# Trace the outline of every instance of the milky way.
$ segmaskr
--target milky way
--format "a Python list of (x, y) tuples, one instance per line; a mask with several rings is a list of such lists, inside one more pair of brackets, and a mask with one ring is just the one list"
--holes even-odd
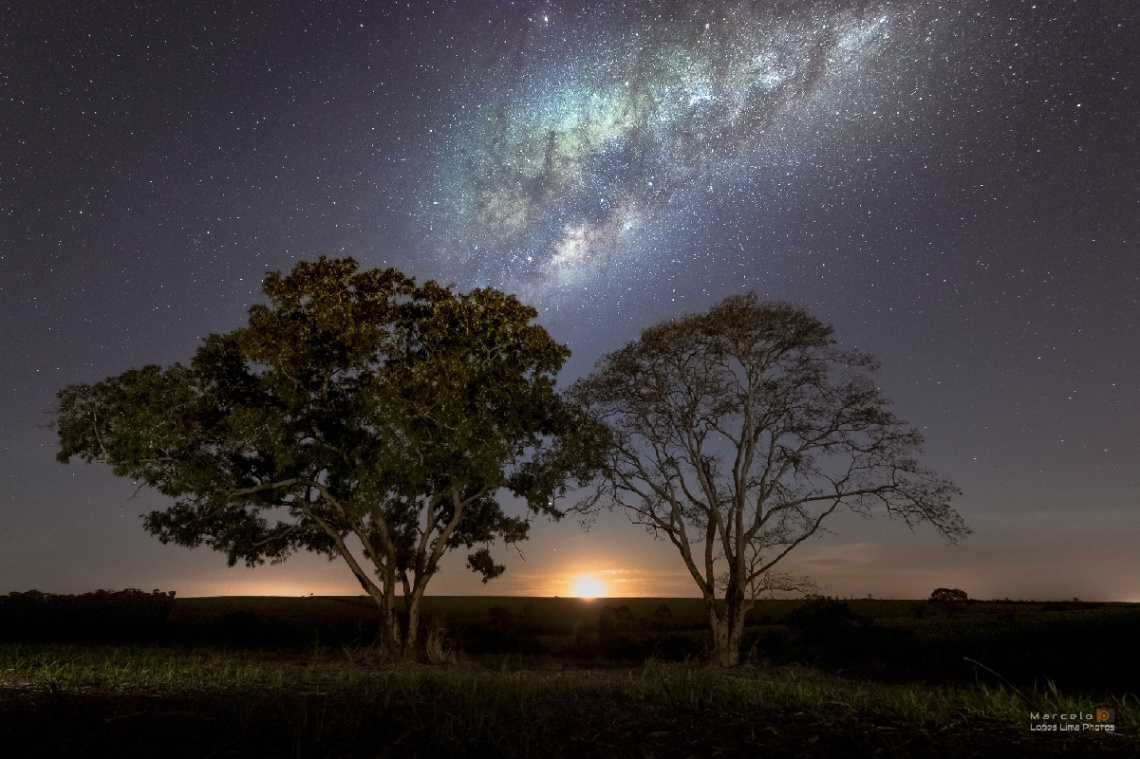
[(573, 290), (600, 276), (628, 276), (631, 267), (654, 266), (655, 259), (676, 255), (691, 227), (716, 224), (717, 211), (726, 205), (763, 206), (767, 195), (779, 192), (805, 160), (844, 160), (843, 147), (853, 130), (891, 131), (911, 126), (931, 103), (914, 61), (941, 54), (937, 32), (946, 24), (930, 8), (892, 3), (840, 9), (828, 3), (778, 5), (691, 3), (673, 6), (672, 13), (597, 12), (572, 18), (532, 13), (511, 54), (500, 56), (480, 89), (473, 92), (449, 132), (447, 156), (440, 162), (425, 223), (441, 231), (434, 245), (473, 279), (542, 298)]
[[(238, 592), (219, 556), (158, 545), (139, 527), (138, 513), (168, 505), (97, 467), (60, 467), (48, 422), (58, 389), (148, 364), (186, 362), (205, 336), (241, 326), (266, 274), (321, 255), (354, 257), (366, 268), (389, 266), (466, 291), (486, 284), (518, 295), (573, 355), (559, 377), (563, 387), (646, 327), (743, 292), (796, 303), (835, 326), (837, 339), (880, 357), (884, 392), (928, 440), (922, 461), (964, 489), (957, 509), (976, 533), (956, 550), (877, 522), (843, 526), (803, 566), (828, 592), (925, 597), (935, 587), (962, 587), (973, 596), (1140, 598), (1135, 569), (1140, 436), (1140, 3), (1130, 0), (295, 0), (286, 2), (7, 2), (0, 36), (0, 590), (88, 591), (96, 587), (168, 587), (208, 594)], [(558, 593), (541, 575), (619, 570), (644, 579), (631, 595), (694, 593), (676, 558), (616, 518), (583, 537), (574, 525), (536, 526), (525, 563), (513, 556), (501, 585), (483, 586), (460, 567), (442, 574), (434, 593)], [(327, 571), (329, 592), (357, 593), (337, 567), (290, 562), (249, 574), (248, 592), (313, 592), (312, 578)]]

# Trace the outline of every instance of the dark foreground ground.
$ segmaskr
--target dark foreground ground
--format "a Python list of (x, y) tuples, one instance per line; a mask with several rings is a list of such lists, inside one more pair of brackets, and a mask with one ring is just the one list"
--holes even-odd
[[(620, 691), (589, 697), (562, 697), (554, 679), (575, 674), (538, 674), (554, 686), (538, 696), (480, 707), (464, 692), (380, 693), (345, 687), (327, 692), (146, 690), (90, 693), (4, 690), (0, 695), (0, 744), (6, 757), (397, 757), (472, 756), (535, 757), (698, 757), (721, 756), (792, 757), (984, 757), (1139, 756), (1140, 744), (1124, 735), (1038, 735), (1002, 719), (965, 714), (940, 724), (903, 723), (891, 714), (857, 713), (838, 703), (831, 714), (774, 706), (747, 709), (673, 704), (632, 697)], [(620, 679), (627, 675), (612, 671), (605, 676)]]
[[(451, 648), (444, 664), (387, 662), (370, 649), (366, 627), (356, 615), (368, 610), (352, 600), (190, 599), (152, 630), (153, 641), (68, 641), (63, 633), (41, 640), (0, 641), (0, 757), (112, 756), (153, 757), (731, 757), (1140, 757), (1135, 610), (1117, 606), (996, 604), (944, 609), (919, 602), (863, 602), (766, 606), (755, 616), (746, 666), (727, 670), (702, 665), (700, 619), (686, 600), (632, 599), (588, 603), (565, 599), (455, 599), (437, 601), (436, 624), (446, 625)], [(1112, 734), (1079, 729), (1101, 708), (1113, 709)]]

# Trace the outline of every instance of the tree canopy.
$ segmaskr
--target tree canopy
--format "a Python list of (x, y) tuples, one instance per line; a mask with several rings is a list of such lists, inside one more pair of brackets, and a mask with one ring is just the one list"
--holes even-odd
[(645, 329), (639, 339), (600, 359), (594, 373), (574, 384), (568, 395), (610, 430), (612, 444), (598, 488), (585, 508), (604, 504), (622, 511), (674, 545), (705, 600), (719, 659), (728, 665), (737, 661), (746, 612), (759, 591), (788, 582), (776, 566), (787, 554), (819, 531), (829, 516), (844, 508), (866, 516), (881, 512), (912, 525), (927, 521), (952, 541), (970, 532), (949, 504), (957, 488), (917, 462), (923, 436), (892, 415), (888, 401), (873, 381), (878, 362), (865, 352), (840, 350), (829, 327), (801, 309), (785, 303), (763, 302), (753, 294), (729, 297), (704, 314), (694, 314)]
[[(229, 334), (208, 336), (188, 366), (147, 366), (92, 384), (73, 384), (60, 391), (56, 422), (62, 463), (75, 459), (109, 464), (116, 475), (139, 481), (176, 500), (171, 507), (147, 514), (143, 525), (166, 544), (207, 545), (226, 554), (230, 564), (281, 561), (299, 549), (341, 558), (381, 609), (383, 642), (398, 651), (415, 643), (420, 599), (446, 551), (469, 548), (468, 566), (488, 581), (504, 572), (488, 550), (493, 542), (515, 543), (527, 538), (529, 515), (508, 516), (497, 499), (504, 491), (524, 499), (530, 514), (561, 515), (555, 501), (571, 482), (585, 483), (600, 460), (579, 413), (555, 391), (555, 378), (570, 352), (532, 322), (537, 311), (492, 288), (460, 294), (431, 282), (420, 285), (394, 269), (361, 271), (354, 260), (322, 258), (314, 263), (299, 262), (290, 274), (270, 273), (262, 286), (270, 303), (251, 307), (247, 325)], [(396, 604), (396, 590), (402, 591), (407, 616), (401, 625)]]

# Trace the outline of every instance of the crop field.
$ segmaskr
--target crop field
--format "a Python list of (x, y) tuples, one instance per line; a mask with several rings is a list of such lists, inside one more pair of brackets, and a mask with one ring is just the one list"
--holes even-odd
[(0, 643), (0, 745), (8, 756), (196, 756), (369, 757), (493, 756), (517, 757), (860, 756), (1140, 756), (1140, 707), (1135, 643), (1140, 635), (1140, 609), (1122, 604), (975, 602), (951, 608), (920, 601), (864, 600), (760, 603), (751, 616), (744, 665), (724, 670), (702, 663), (706, 639), (702, 606), (698, 599), (600, 599), (429, 597), (427, 615), (448, 644), (444, 663), (385, 660), (370, 644), (376, 618), (365, 598), (252, 598), (170, 599), (165, 623), (147, 629), (148, 640), (86, 639), (78, 627), (51, 640), (21, 636), (8, 613)]

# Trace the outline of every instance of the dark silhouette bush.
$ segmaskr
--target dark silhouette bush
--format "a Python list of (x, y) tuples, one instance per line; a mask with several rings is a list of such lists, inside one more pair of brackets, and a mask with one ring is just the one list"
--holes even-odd
[(771, 614), (767, 613), (761, 613), (759, 609), (754, 607), (747, 612), (746, 619), (747, 626), (765, 626), (773, 624), (773, 619)]
[(964, 591), (957, 589), (939, 588), (932, 592), (930, 599), (932, 601), (942, 603), (965, 603), (969, 601), (968, 594)]
[(541, 628), (533, 623), (526, 611), (521, 615), (514, 614), (504, 606), (497, 604), (488, 610), (489, 624), (469, 624), (458, 631), (459, 642), (465, 652), (472, 655), (491, 654), (539, 655), (549, 652), (535, 637), (535, 632)]
[(602, 654), (608, 658), (628, 660), (644, 659), (646, 655), (646, 641), (641, 634), (643, 626), (638, 623), (629, 606), (614, 607), (606, 606), (599, 612), (597, 626), (599, 644)]
[(811, 598), (788, 614), (782, 621), (788, 628), (803, 638), (815, 641), (835, 638), (857, 628), (865, 627), (873, 623), (870, 618), (856, 614), (847, 603), (833, 598), (820, 596)]
[(174, 602), (174, 592), (165, 593), (158, 590), (149, 593), (136, 589), (110, 591), (102, 590), (78, 595), (49, 594), (34, 590), (24, 593), (14, 592), (0, 598), (0, 640), (89, 642), (118, 641), (140, 642), (159, 639), (166, 634)]
[(638, 631), (639, 625), (629, 606), (614, 607), (606, 606), (599, 613), (597, 625), (599, 638), (603, 641), (614, 640), (623, 637), (629, 637)]

